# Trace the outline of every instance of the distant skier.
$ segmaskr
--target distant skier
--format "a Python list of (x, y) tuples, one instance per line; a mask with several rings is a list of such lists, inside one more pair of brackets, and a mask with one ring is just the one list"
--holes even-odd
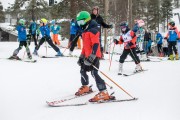
[(163, 53), (162, 48), (162, 40), (163, 38), (161, 34), (157, 31), (155, 32), (156, 34), (156, 41), (159, 55), (161, 58), (163, 56), (162, 51)]
[(99, 39), (100, 43), (101, 51), (102, 55), (102, 59), (104, 57), (103, 52), (103, 48), (101, 36), (101, 31), (102, 27), (105, 28), (112, 28), (113, 26), (114, 25), (109, 25), (105, 23), (99, 12), (99, 8), (100, 7), (97, 6), (93, 7), (92, 11), (91, 18), (97, 22), (98, 24), (98, 29), (100, 33)]
[(139, 58), (136, 53), (136, 40), (137, 38), (135, 34), (132, 30), (129, 29), (128, 24), (126, 21), (124, 21), (120, 23), (120, 28), (122, 32), (122, 36), (121, 34), (119, 41), (116, 39), (114, 39), (114, 43), (117, 44), (123, 44), (124, 42), (124, 49), (122, 55), (120, 56), (119, 65), (119, 69), (118, 74), (121, 75), (123, 71), (123, 64), (128, 54), (130, 54), (130, 55), (134, 61), (136, 65), (135, 70), (135, 72), (142, 71), (142, 67), (141, 67)]
[(29, 33), (32, 37), (34, 41), (35, 46), (37, 46), (37, 42), (36, 33), (37, 25), (34, 19), (32, 21), (31, 19), (31, 23), (29, 27)]
[(174, 60), (173, 50), (175, 54), (175, 59), (178, 60), (179, 60), (179, 58), (178, 53), (176, 47), (177, 41), (178, 39), (179, 41), (180, 37), (177, 27), (175, 26), (175, 22), (174, 21), (170, 21), (169, 24), (169, 26), (168, 33), (167, 33), (165, 38), (163, 39), (168, 39), (168, 46), (169, 56), (169, 60)]
[(41, 32), (42, 36), (42, 37), (39, 43), (35, 48), (34, 52), (33, 53), (34, 55), (38, 55), (38, 52), (37, 52), (42, 44), (46, 41), (47, 41), (50, 46), (57, 52), (56, 56), (63, 56), (63, 55), (58, 47), (54, 45), (50, 36), (50, 29), (48, 28), (47, 21), (45, 18), (42, 18), (40, 22), (40, 28), (39, 28)]
[(53, 34), (52, 35), (52, 39), (55, 45), (60, 46), (60, 41), (58, 40), (58, 36), (60, 32), (61, 27), (59, 26), (55, 20), (54, 20), (50, 23), (52, 24), (50, 28), (50, 29)]
[(32, 56), (30, 52), (29, 45), (27, 41), (27, 37), (25, 24), (25, 20), (24, 19), (20, 19), (18, 23), (20, 24), (16, 27), (16, 29), (18, 32), (18, 36), (19, 46), (13, 53), (13, 55), (8, 59), (15, 59), (20, 60), (20, 59), (17, 55), (22, 48), (24, 46), (25, 46), (27, 54), (29, 59), (32, 59)]
[(92, 75), (96, 82), (97, 86), (97, 87), (100, 92), (91, 99), (88, 101), (93, 102), (104, 101), (112, 99), (115, 99), (115, 97), (108, 94), (104, 80), (98, 75), (98, 72), (92, 65), (96, 66), (98, 69), (100, 65), (99, 63), (99, 59), (101, 58), (100, 44), (99, 37), (100, 34), (98, 30), (97, 29), (97, 23), (93, 20), (91, 20), (91, 18), (90, 14), (86, 11), (81, 11), (77, 16), (77, 21), (78, 25), (85, 31), (82, 34), (83, 46), (82, 51), (80, 57), (77, 64), (81, 66), (80, 74), (81, 72), (81, 79), (82, 87), (74, 94), (78, 96), (83, 95), (83, 94), (92, 92), (92, 91), (91, 87), (88, 86), (89, 82), (89, 80), (88, 76), (86, 72), (88, 72), (90, 71)]
[(76, 37), (77, 29), (78, 29), (76, 23), (76, 22), (73, 18), (70, 23), (70, 37), (68, 45), (69, 45), (68, 47), (70, 48), (70, 45), (74, 39)]

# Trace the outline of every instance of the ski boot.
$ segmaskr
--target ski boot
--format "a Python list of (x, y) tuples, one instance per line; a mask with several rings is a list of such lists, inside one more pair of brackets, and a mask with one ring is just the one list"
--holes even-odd
[(100, 102), (112, 100), (115, 100), (115, 96), (112, 96), (108, 94), (107, 90), (103, 90), (105, 91), (101, 91), (88, 101), (91, 102)]
[(81, 86), (81, 88), (79, 88), (78, 92), (75, 93), (76, 96), (79, 96), (84, 95), (84, 94), (93, 92), (91, 86), (90, 86), (85, 85)]
[(119, 68), (118, 75), (122, 75), (123, 69), (123, 63), (119, 63)]
[(22, 60), (16, 55), (12, 55), (12, 56), (7, 59), (14, 60)]
[(169, 60), (174, 60), (174, 58), (173, 54), (171, 54), (168, 59)]
[(60, 51), (60, 49), (55, 56), (63, 56), (63, 55)]
[(38, 56), (38, 53), (36, 49), (35, 48), (33, 54), (37, 56)]
[(140, 63), (136, 65), (134, 73), (142, 71), (142, 67), (141, 67)]
[(178, 60), (179, 60), (179, 56), (180, 55), (176, 54), (175, 59)]
[(28, 58), (31, 60), (32, 59), (32, 55), (30, 54), (28, 54)]
[(69, 51), (69, 56), (73, 56), (72, 53), (74, 51)]

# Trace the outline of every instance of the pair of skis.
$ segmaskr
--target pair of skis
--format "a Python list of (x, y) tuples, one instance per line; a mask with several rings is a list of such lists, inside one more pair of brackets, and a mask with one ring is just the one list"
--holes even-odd
[(129, 76), (130, 76), (140, 73), (147, 71), (149, 70), (147, 69), (143, 69), (143, 70), (135, 72), (129, 73), (130, 74), (124, 73), (118, 73), (118, 75)]
[(36, 63), (38, 61), (36, 60), (30, 60), (32, 59), (26, 60), (22, 59), (18, 58), (19, 59), (12, 59), (11, 57), (6, 59), (10, 60), (19, 61), (31, 63)]
[(133, 101), (138, 100), (138, 98), (124, 99), (117, 99), (104, 101), (94, 102), (89, 102), (89, 101), (77, 103), (68, 103), (70, 104), (66, 103), (65, 102), (75, 99), (85, 96), (90, 95), (88, 94), (96, 93), (94, 92), (90, 92), (92, 93), (88, 93), (80, 96), (76, 96), (74, 95), (70, 96), (67, 98), (62, 99), (53, 101), (46, 101), (47, 105), (50, 107), (60, 107), (75, 106), (81, 106), (91, 104), (96, 104), (109, 103), (118, 102)]

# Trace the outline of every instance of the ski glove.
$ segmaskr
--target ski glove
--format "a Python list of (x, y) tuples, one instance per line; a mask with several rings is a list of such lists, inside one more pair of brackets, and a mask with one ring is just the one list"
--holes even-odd
[(128, 42), (126, 46), (128, 48), (129, 48), (133, 45), (135, 45), (131, 42)]
[(83, 66), (82, 65), (84, 61), (85, 56), (81, 54), (77, 63), (79, 66)]
[(167, 37), (164, 37), (164, 39), (167, 39)]
[(85, 58), (84, 64), (87, 66), (91, 66), (94, 61), (96, 57), (96, 55), (92, 54), (86, 59)]
[(115, 44), (118, 44), (119, 41), (116, 39), (113, 40)]

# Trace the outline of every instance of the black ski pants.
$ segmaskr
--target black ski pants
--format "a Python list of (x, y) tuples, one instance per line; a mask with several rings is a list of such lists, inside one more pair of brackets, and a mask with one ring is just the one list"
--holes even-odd
[[(98, 70), (97, 70), (92, 66), (87, 66), (83, 64), (82, 64), (80, 72), (81, 76), (81, 81), (82, 85), (88, 85), (89, 83), (89, 78), (87, 74), (87, 72), (91, 72), (92, 77), (95, 79), (98, 90), (101, 91), (106, 90), (106, 86), (104, 81), (98, 74)], [(99, 58), (96, 58), (93, 64), (95, 66), (96, 66), (98, 69), (100, 65)]]
[(124, 63), (125, 59), (126, 59), (128, 54), (130, 54), (131, 58), (135, 61), (135, 64), (141, 63), (140, 62), (139, 58), (136, 53), (136, 48), (132, 48), (130, 49), (124, 49), (124, 50), (121, 56), (120, 57), (119, 61), (120, 63)]
[(40, 47), (46, 40), (50, 46), (57, 52), (60, 51), (58, 47), (54, 45), (52, 39), (49, 37), (45, 37), (41, 38), (41, 39), (39, 43), (35, 48), (37, 50), (39, 50)]
[(26, 41), (21, 41), (19, 42), (19, 46), (13, 53), (13, 55), (16, 56), (22, 48), (24, 46), (25, 46), (28, 57), (30, 55), (30, 51), (28, 42)]
[(168, 47), (169, 55), (172, 55), (173, 54), (173, 50), (176, 55), (177, 53), (176, 45), (178, 43), (175, 41), (169, 41), (168, 43)]
[(70, 50), (71, 51), (73, 51), (75, 47), (77, 44), (77, 42), (80, 36), (78, 32), (73, 39), (69, 42)]

